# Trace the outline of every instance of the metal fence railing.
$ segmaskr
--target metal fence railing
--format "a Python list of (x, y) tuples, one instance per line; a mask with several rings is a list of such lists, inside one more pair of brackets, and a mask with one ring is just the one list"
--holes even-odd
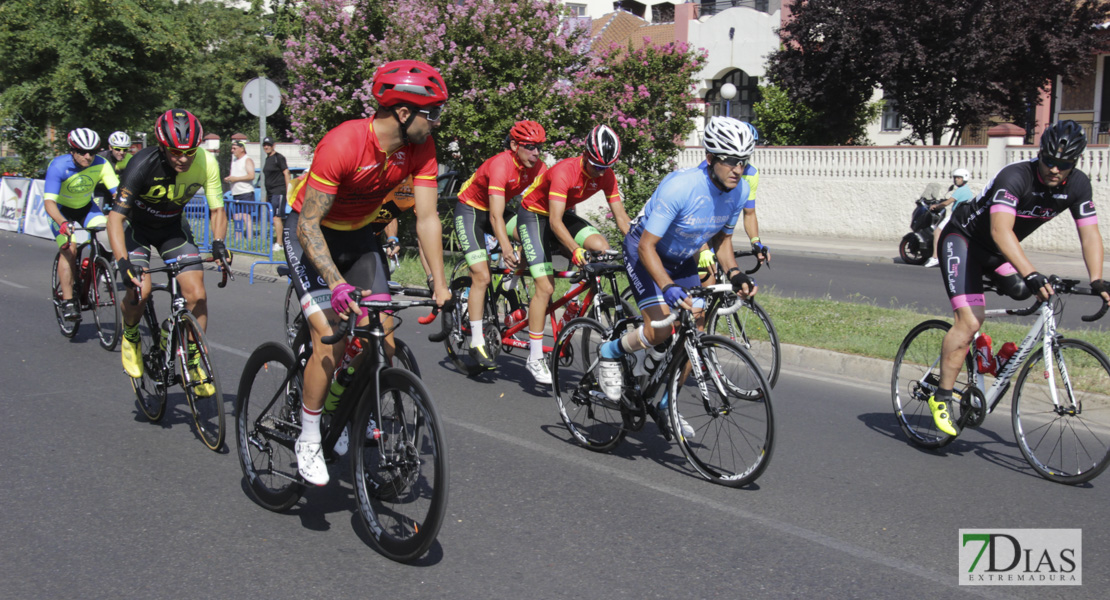
[[(255, 201), (233, 201), (230, 193), (224, 193), (224, 204), (228, 219), (228, 230), (224, 237), (227, 247), (237, 254), (254, 255), (265, 258), (252, 263), (250, 270), (252, 284), (254, 267), (260, 264), (283, 264), (285, 260), (275, 261), (273, 247), (275, 243), (272, 213), (272, 208), (269, 203), (260, 201), (260, 191), (255, 189)], [(190, 200), (185, 209), (185, 217), (192, 231), (194, 242), (201, 251), (211, 251), (211, 241), (215, 238), (210, 228), (210, 213), (204, 194), (199, 193)]]

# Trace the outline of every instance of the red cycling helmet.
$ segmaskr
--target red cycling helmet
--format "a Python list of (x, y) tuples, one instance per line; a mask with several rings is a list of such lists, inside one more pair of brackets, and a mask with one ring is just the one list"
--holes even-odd
[(509, 132), (511, 139), (520, 143), (542, 143), (546, 142), (546, 132), (542, 125), (534, 121), (525, 120), (515, 123)]
[(612, 129), (606, 125), (596, 125), (586, 139), (586, 150), (585, 155), (590, 162), (596, 166), (606, 168), (613, 166), (619, 157), (621, 150), (620, 140)]
[(447, 88), (440, 73), (428, 64), (413, 60), (399, 60), (387, 63), (378, 69), (374, 76), (372, 84), (372, 93), (380, 107), (390, 107), (403, 103), (421, 107), (443, 104), (448, 98)]
[(155, 132), (157, 140), (161, 146), (179, 150), (187, 150), (199, 147), (204, 137), (203, 128), (199, 120), (191, 113), (183, 109), (171, 109), (159, 116), (155, 124)]

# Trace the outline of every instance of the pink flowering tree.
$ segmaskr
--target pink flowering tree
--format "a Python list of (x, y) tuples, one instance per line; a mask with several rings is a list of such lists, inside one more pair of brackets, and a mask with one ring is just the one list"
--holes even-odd
[(695, 118), (702, 113), (696, 102), (694, 79), (706, 59), (704, 51), (691, 49), (684, 41), (654, 46), (646, 36), (640, 49), (616, 45), (594, 52), (591, 68), (570, 90), (565, 108), (568, 115), (554, 134), (566, 143), (556, 142), (552, 147), (558, 156), (570, 156), (581, 152), (583, 139), (594, 125), (604, 123), (613, 128), (622, 141), (622, 154), (614, 170), (618, 177), (627, 212), (632, 216), (638, 212), (665, 175), (674, 170), (676, 157), (685, 146), (685, 139), (695, 128)]

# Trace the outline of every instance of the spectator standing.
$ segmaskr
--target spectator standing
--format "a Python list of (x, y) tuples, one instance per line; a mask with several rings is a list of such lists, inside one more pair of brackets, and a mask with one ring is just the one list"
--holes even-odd
[(234, 220), (242, 222), (242, 230), (249, 240), (253, 238), (253, 224), (249, 208), (236, 203), (241, 202), (251, 202), (255, 200), (253, 182), (255, 174), (254, 160), (247, 156), (245, 145), (240, 139), (232, 142), (231, 149), (233, 157), (231, 162), (230, 175), (224, 178), (225, 182), (231, 184), (231, 191), (235, 213)]
[(274, 239), (273, 252), (281, 250), (280, 241), (283, 235), (283, 224), (286, 205), (286, 192), (291, 180), (286, 158), (275, 150), (273, 140), (268, 137), (263, 140), (263, 149), (267, 156), (262, 170), (265, 196), (272, 207)]

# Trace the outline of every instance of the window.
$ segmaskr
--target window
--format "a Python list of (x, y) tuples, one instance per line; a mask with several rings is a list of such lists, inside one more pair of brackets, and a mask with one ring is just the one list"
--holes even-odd
[[(714, 116), (730, 116), (748, 122), (754, 122), (754, 104), (760, 100), (760, 96), (758, 88), (758, 77), (747, 75), (743, 70), (735, 69), (727, 74), (722, 78), (715, 81), (712, 87), (706, 94), (707, 111), (706, 118)], [(735, 97), (727, 101), (720, 96), (720, 88), (726, 83), (731, 83), (738, 89)]]
[(652, 17), (651, 21), (654, 23), (660, 23), (675, 22), (675, 5), (667, 2), (658, 4), (652, 6)]
[(887, 132), (900, 131), (902, 128), (902, 120), (897, 108), (897, 101), (893, 98), (887, 97), (884, 91), (884, 102), (881, 120), (881, 130)]
[(571, 3), (566, 3), (566, 6), (570, 9), (572, 17), (579, 17), (579, 18), (587, 16), (587, 4)]
[(622, 10), (644, 19), (646, 12), (646, 5), (643, 4), (634, 0), (615, 0), (613, 3), (614, 10)]

